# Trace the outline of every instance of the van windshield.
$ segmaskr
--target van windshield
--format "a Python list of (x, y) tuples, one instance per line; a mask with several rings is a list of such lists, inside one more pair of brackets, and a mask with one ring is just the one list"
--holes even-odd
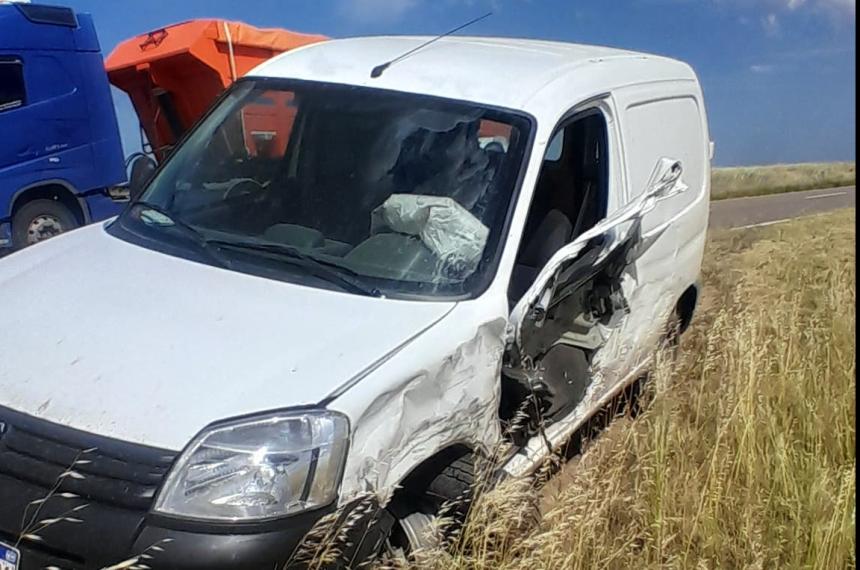
[(118, 220), (128, 233), (146, 237), (139, 242), (153, 248), (162, 242), (171, 246), (163, 251), (206, 249), (199, 259), (241, 271), (326, 286), (364, 290), (392, 296), (458, 296), (479, 294), (493, 275), (511, 200), (523, 163), (531, 121), (523, 115), (460, 102), (384, 90), (307, 82), (240, 80), (170, 157), (137, 201)]

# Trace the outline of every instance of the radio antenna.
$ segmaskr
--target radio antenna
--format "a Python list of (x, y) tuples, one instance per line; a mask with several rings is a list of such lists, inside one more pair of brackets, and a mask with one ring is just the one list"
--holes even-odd
[(383, 72), (393, 65), (409, 57), (420, 50), (437, 41), (453, 34), (463, 29), (491, 16), (493, 12), (488, 13), (473, 19), (440, 35), (433, 38), (411, 49), (397, 57), (373, 68), (370, 74), (371, 78), (377, 78), (381, 76)]

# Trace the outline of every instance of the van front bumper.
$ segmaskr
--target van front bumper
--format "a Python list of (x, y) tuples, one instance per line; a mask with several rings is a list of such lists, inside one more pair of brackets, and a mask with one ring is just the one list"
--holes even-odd
[[(90, 434), (41, 420), (0, 406), (0, 542), (17, 548), (20, 552), (19, 570), (33, 570), (54, 567), (66, 570), (86, 570), (109, 567), (145, 554), (137, 563), (153, 569), (199, 570), (279, 568), (288, 560), (305, 535), (319, 519), (335, 509), (334, 505), (265, 523), (245, 524), (221, 524), (197, 523), (156, 515), (151, 512), (152, 501), (163, 478), (175, 459), (176, 452), (147, 447)], [(74, 471), (74, 476), (62, 475)]]
[[(57, 523), (55, 531), (33, 532), (38, 536), (45, 536), (44, 542), (25, 538), (17, 545), (20, 552), (19, 570), (34, 570), (52, 567), (68, 570), (85, 570), (108, 567), (145, 554), (137, 563), (155, 569), (184, 570), (261, 569), (282, 568), (305, 535), (326, 511), (317, 511), (293, 517), (278, 527), (268, 531), (255, 530), (245, 534), (241, 528), (222, 529), (218, 532), (204, 532), (200, 530), (182, 530), (160, 525), (157, 519), (149, 516), (137, 517), (138, 527), (131, 524), (127, 513), (91, 504), (79, 512), (82, 523)], [(0, 519), (5, 530), (8, 523), (20, 524), (20, 514), (9, 508), (9, 499), (22, 492), (30, 497), (32, 486), (0, 476)], [(0, 541), (14, 546), (19, 537), (3, 531)], [(39, 518), (52, 516), (40, 513)]]
[[(107, 567), (146, 554), (139, 562), (154, 569), (199, 570), (282, 568), (313, 524), (332, 509), (320, 510), (291, 517), (271, 526), (269, 531), (258, 528), (246, 530), (240, 526), (215, 528), (207, 531), (189, 526), (185, 531), (179, 524), (149, 515), (141, 515), (122, 509), (114, 509), (81, 499), (75, 503), (88, 505), (73, 516), (82, 523), (58, 522), (54, 527), (32, 532), (44, 540), (23, 538), (17, 546), (20, 553), (20, 570), (34, 570), (54, 567), (66, 570), (85, 570)], [(16, 479), (0, 475), (0, 525), (4, 532), (0, 533), (0, 541), (13, 546), (19, 536), (6, 530), (20, 526), (23, 497), (44, 497), (44, 490)], [(61, 513), (54, 507), (40, 511), (39, 520), (55, 518)]]

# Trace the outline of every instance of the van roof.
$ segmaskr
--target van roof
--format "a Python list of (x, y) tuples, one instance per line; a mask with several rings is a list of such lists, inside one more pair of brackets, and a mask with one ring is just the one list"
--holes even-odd
[[(386, 36), (332, 40), (300, 48), (275, 57), (252, 70), (248, 75), (302, 79), (396, 90), (470, 101), (489, 105), (529, 111), (529, 103), (541, 92), (566, 81), (566, 85), (558, 104), (569, 108), (571, 102), (624, 84), (675, 79), (695, 80), (695, 75), (688, 65), (669, 58), (613, 48), (548, 41), (505, 38), (451, 36), (438, 40), (389, 68), (379, 78), (370, 78), (373, 68), (397, 57), (429, 40), (430, 36)], [(541, 97), (541, 105), (547, 105), (546, 97)]]

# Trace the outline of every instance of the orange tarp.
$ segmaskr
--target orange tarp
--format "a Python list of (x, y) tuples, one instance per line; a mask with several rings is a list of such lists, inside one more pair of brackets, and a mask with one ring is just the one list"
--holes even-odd
[(111, 83), (129, 94), (148, 139), (161, 159), (164, 149), (170, 147), (198, 119), (202, 116), (217, 96), (236, 79), (271, 57), (301, 46), (326, 40), (325, 36), (300, 33), (279, 29), (261, 29), (242, 23), (219, 20), (195, 20), (172, 25), (131, 38), (119, 44), (108, 57), (105, 64)]

